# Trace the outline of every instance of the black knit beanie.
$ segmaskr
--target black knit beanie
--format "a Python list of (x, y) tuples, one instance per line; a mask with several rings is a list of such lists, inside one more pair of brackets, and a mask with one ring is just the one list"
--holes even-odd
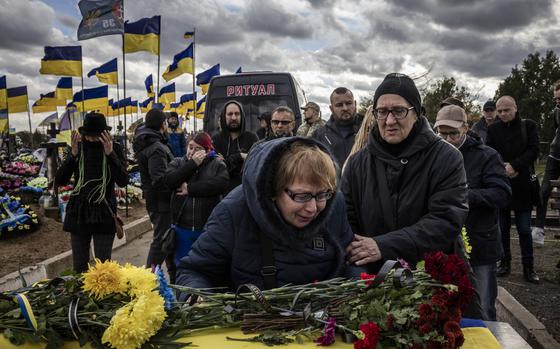
[(421, 97), (419, 92), (415, 85), (414, 81), (411, 78), (404, 74), (396, 73), (392, 73), (387, 75), (375, 91), (373, 104), (374, 108), (377, 108), (377, 102), (380, 96), (387, 94), (395, 94), (401, 96), (413, 106), (418, 116), (421, 116)]
[(149, 110), (145, 117), (145, 127), (158, 131), (159, 131), (161, 127), (166, 119), (166, 115), (162, 110), (158, 109), (152, 109), (150, 110)]

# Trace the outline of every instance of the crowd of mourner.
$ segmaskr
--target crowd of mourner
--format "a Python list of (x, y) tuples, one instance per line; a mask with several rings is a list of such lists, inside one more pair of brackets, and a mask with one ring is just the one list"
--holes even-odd
[[(549, 182), (560, 175), (560, 143), (558, 137), (552, 142), (541, 193), (535, 193), (534, 165), (539, 153), (539, 135), (536, 123), (519, 115), (514, 97), (506, 96), (485, 102), (480, 120), (470, 127), (462, 101), (451, 96), (443, 101), (433, 124), (425, 117), (420, 94), (413, 80), (406, 75), (393, 73), (386, 76), (374, 93), (373, 104), (363, 116), (357, 114), (356, 101), (350, 89), (338, 87), (330, 95), (330, 118), (326, 123), (316, 102), (309, 102), (302, 108), (304, 120), (297, 130), (294, 112), (289, 107), (281, 106), (260, 116), (261, 128), (256, 134), (246, 130), (246, 118), (242, 104), (232, 100), (224, 104), (220, 119), (220, 131), (214, 136), (201, 131), (186, 138), (178, 126), (177, 116), (152, 108), (134, 135), (133, 148), (139, 167), (146, 208), (155, 230), (146, 265), (165, 264), (172, 283), (198, 288), (226, 287), (233, 290), (247, 282), (267, 290), (287, 284), (302, 284), (341, 276), (354, 277), (363, 272), (375, 274), (385, 260), (403, 259), (412, 267), (430, 251), (460, 254), (468, 264), (477, 294), (466, 315), (489, 320), (496, 320), (497, 278), (511, 273), (510, 227), (513, 219), (519, 239), (523, 274), (526, 282), (539, 283), (534, 266), (533, 244), (543, 244), (547, 201), (551, 190)], [(57, 173), (57, 184), (64, 185), (74, 176), (77, 185), (68, 205), (64, 229), (71, 233), (75, 272), (84, 272), (88, 267), (90, 242), (93, 238), (95, 255), (102, 260), (110, 259), (115, 227), (112, 213), (117, 209), (113, 185), (125, 186), (128, 180), (123, 149), (111, 139), (103, 114), (89, 113), (79, 131), (73, 134), (71, 149)], [(473, 250), (467, 255), (461, 231), (465, 229)], [(166, 239), (171, 227), (175, 233), (174, 246), (169, 246)], [(535, 227), (531, 229), (531, 213), (534, 206), (538, 207)], [(560, 105), (560, 83), (554, 86), (554, 96)], [(188, 294), (180, 294), (180, 300), (187, 300)]]

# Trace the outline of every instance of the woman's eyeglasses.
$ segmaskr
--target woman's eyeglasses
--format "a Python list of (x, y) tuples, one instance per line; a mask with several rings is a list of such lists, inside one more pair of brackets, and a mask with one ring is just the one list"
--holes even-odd
[(328, 200), (333, 197), (334, 193), (333, 191), (329, 190), (315, 194), (309, 193), (295, 193), (291, 191), (288, 189), (284, 189), (284, 190), (289, 197), (294, 201), (300, 203), (304, 203), (308, 202), (312, 199), (314, 199), (318, 202), (324, 202)]

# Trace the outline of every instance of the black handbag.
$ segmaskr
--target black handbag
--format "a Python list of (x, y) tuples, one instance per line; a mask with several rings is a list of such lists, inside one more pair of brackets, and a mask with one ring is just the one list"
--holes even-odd
[(183, 202), (180, 209), (179, 213), (175, 221), (164, 233), (162, 237), (161, 248), (162, 252), (168, 255), (174, 253), (176, 244), (176, 232), (175, 228), (178, 224), (181, 217), (187, 201), (188, 201), (188, 195)]

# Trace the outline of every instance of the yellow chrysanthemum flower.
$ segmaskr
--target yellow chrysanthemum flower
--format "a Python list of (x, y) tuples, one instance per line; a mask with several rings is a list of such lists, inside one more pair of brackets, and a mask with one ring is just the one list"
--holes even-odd
[(161, 327), (166, 317), (163, 298), (156, 292), (149, 292), (139, 296), (124, 306), (117, 310), (115, 314), (111, 320), (110, 325), (104, 333), (102, 339), (102, 343), (108, 343), (112, 348), (121, 349), (135, 349), (139, 348), (154, 335)]
[(125, 291), (122, 286), (122, 273), (121, 268), (118, 263), (111, 261), (102, 262), (97, 258), (94, 265), (89, 265), (88, 271), (83, 274), (83, 290), (91, 294), (95, 299), (101, 299), (108, 295), (115, 293), (121, 293)]
[(123, 277), (122, 282), (122, 288), (126, 289), (131, 297), (138, 296), (142, 294), (148, 293), (152, 291), (157, 288), (157, 276), (148, 269), (141, 267), (137, 267), (127, 263), (122, 269), (122, 273)]
[(470, 244), (470, 240), (465, 226), (463, 226), (461, 232), (462, 240), (463, 240), (466, 253), (469, 258), (472, 251), (472, 247)]

